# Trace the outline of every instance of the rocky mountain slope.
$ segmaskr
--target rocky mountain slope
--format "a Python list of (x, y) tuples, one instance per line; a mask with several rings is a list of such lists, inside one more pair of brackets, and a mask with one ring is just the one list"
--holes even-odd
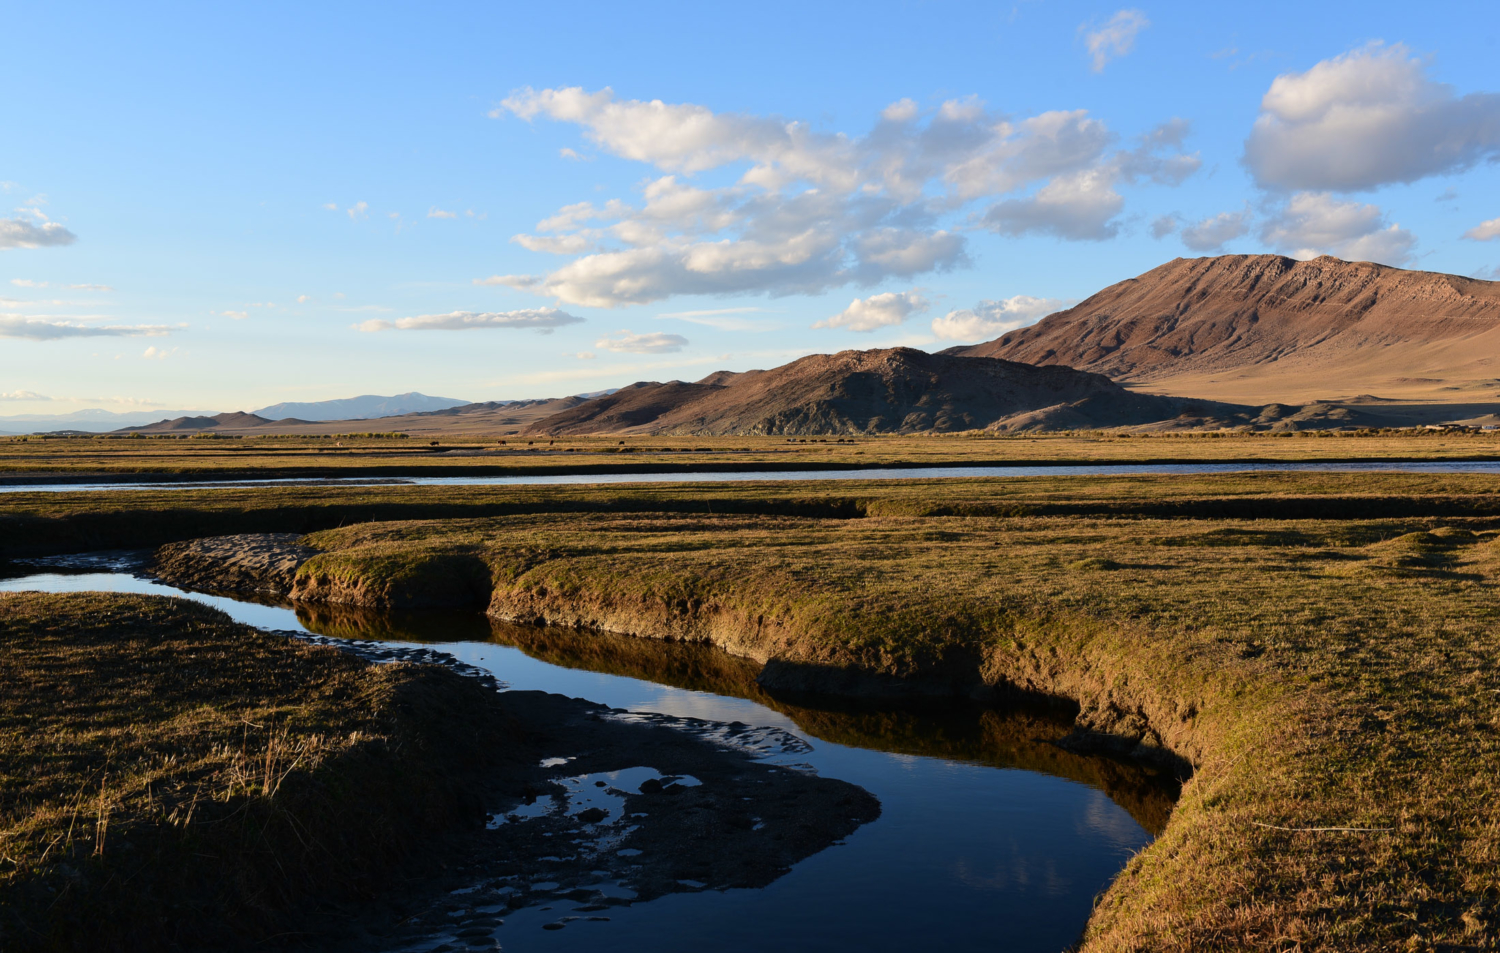
[(1324, 257), (1305, 262), (1274, 255), (1234, 255), (1171, 261), (1140, 276), (1110, 286), (1072, 308), (983, 344), (949, 349), (946, 353), (1070, 367), (1102, 374), (1142, 390), (1259, 404), (1270, 401), (1297, 402), (1360, 395), (1475, 402), (1500, 398), (1500, 283)]
[(1245, 410), (1206, 402), (1132, 393), (1104, 377), (1059, 366), (1039, 367), (1004, 360), (928, 353), (907, 347), (809, 356), (777, 368), (741, 374), (716, 373), (699, 382), (638, 383), (536, 422), (525, 433), (553, 436), (594, 433), (831, 435), (835, 434), (947, 432), (981, 429), (1075, 429), (1141, 425), (1178, 417), (1233, 413)]

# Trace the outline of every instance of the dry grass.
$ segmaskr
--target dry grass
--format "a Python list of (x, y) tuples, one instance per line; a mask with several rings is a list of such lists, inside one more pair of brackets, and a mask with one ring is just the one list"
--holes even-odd
[(422, 854), (425, 838), (479, 816), (472, 781), (500, 726), (481, 688), (440, 670), (406, 665), (373, 668), (348, 656), (253, 632), (204, 607), (178, 600), (92, 594), (0, 594), (0, 947), (9, 950), (98, 948), (242, 948), (304, 926), (300, 914), (370, 892), (397, 865)]
[(593, 437), (535, 438), (463, 436), (411, 440), (254, 437), (230, 439), (0, 438), (0, 474), (19, 477), (28, 474), (181, 474), (204, 478), (231, 475), (241, 478), (334, 475), (434, 475), (624, 471), (665, 472), (700, 469), (820, 469), (832, 467), (968, 465), (1017, 463), (1186, 462), (1441, 459), (1500, 459), (1500, 434), (1417, 431), (1307, 432), (1278, 434), (1194, 433), (1138, 435), (1072, 433), (1007, 436), (986, 434), (836, 438), (734, 437)]
[[(1500, 938), (1500, 643), (1500, 548), (1491, 519), (1178, 519), (1081, 516), (867, 516), (861, 519), (577, 513), (456, 521), (370, 524), (319, 533), (311, 541), (329, 551), (303, 568), (377, 589), (405, 551), (483, 560), (495, 583), (493, 606), (576, 605), (606, 622), (624, 607), (654, 606), (664, 625), (693, 614), (771, 620), (792, 637), (772, 653), (814, 666), (953, 680), (954, 685), (1011, 683), (1079, 698), (1085, 724), (1172, 748), (1197, 769), (1165, 834), (1124, 872), (1092, 920), (1087, 949), (1493, 949)], [(1426, 477), (1430, 497), (1453, 487)], [(952, 506), (929, 486), (928, 504)]]

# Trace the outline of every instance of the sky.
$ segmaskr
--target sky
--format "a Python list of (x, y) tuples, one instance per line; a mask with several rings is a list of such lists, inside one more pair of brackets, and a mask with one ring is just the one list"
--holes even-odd
[(1500, 278), (1500, 24), (1494, 3), (1018, 3), (126, 4), (4, 3), (7, 75), (0, 93), (0, 416), (160, 409), (251, 410), (271, 403), (414, 391), (472, 401), (548, 397), (781, 364), (805, 354), (900, 345), (931, 349), (987, 340), (1177, 257), (1238, 253), (1322, 254), (1492, 279)]

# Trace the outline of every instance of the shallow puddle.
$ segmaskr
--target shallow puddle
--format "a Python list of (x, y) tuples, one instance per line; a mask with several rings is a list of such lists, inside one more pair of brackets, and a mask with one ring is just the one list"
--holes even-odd
[[(717, 890), (679, 879), (677, 892), (635, 904), (602, 872), (586, 888), (592, 902), (548, 895), (545, 869), (525, 884), (481, 883), (451, 897), (450, 921), (400, 949), (606, 950), (615, 951), (911, 950), (915, 949), (1061, 951), (1078, 939), (1097, 894), (1166, 821), (1175, 795), (1172, 785), (1145, 768), (1068, 752), (1051, 743), (1069, 733), (1068, 720), (1054, 712), (971, 708), (956, 702), (915, 708), (772, 696), (755, 684), (755, 664), (707, 648), (569, 631), (497, 625), (475, 614), (403, 614), (297, 609), (182, 591), (133, 576), (128, 561), (61, 561), (0, 582), (3, 590), (138, 592), (185, 596), (219, 607), (237, 619), (259, 627), (364, 641), (362, 651), (383, 657), (445, 662), (492, 675), (499, 688), (542, 690), (598, 702), (617, 710), (612, 718), (658, 722), (745, 750), (780, 770), (813, 772), (862, 786), (880, 801), (881, 816), (762, 888)], [(528, 824), (553, 811), (592, 818), (589, 849), (605, 850), (629, 825), (621, 797), (651, 783), (689, 786), (696, 778), (662, 777), (652, 765), (596, 775), (573, 773), (565, 760), (551, 766), (565, 793), (493, 815), (490, 824)], [(527, 900), (515, 909), (501, 901), (520, 892)]]

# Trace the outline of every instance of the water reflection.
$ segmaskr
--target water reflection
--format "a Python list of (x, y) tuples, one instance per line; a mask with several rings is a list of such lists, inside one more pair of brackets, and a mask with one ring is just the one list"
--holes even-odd
[[(398, 642), (487, 642), (516, 648), (533, 658), (561, 668), (620, 676), (691, 691), (744, 699), (787, 716), (798, 729), (815, 738), (845, 746), (1008, 769), (1034, 771), (1083, 783), (1103, 792), (1153, 836), (1164, 828), (1180, 788), (1177, 779), (1153, 767), (1067, 751), (1054, 744), (1072, 731), (1072, 712), (1042, 705), (989, 708), (953, 700), (893, 705), (824, 696), (787, 695), (765, 691), (756, 680), (761, 665), (707, 646), (556, 628), (513, 625), (468, 612), (378, 611), (350, 606), (297, 606), (298, 621), (310, 631), (327, 636)], [(1107, 813), (1092, 812), (1090, 827), (1095, 827)]]

